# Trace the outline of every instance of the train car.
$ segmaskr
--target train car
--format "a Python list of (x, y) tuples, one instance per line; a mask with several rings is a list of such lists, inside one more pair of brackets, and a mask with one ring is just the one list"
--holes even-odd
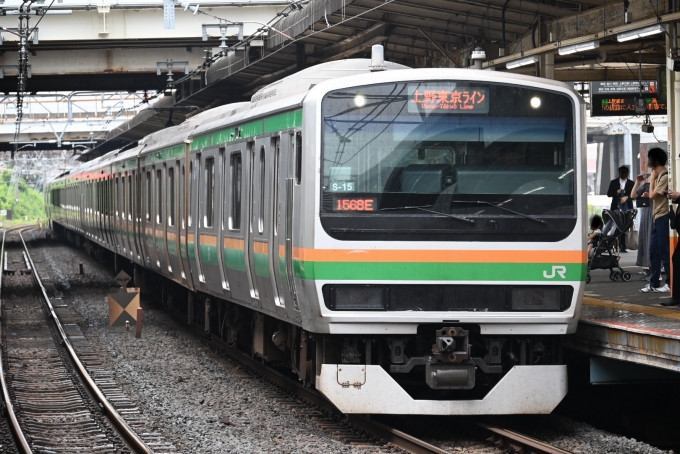
[(52, 228), (100, 252), (113, 253), (117, 268), (134, 267), (135, 283), (217, 339), (245, 349), (267, 361), (284, 366), (347, 413), (426, 414), (448, 415), (550, 413), (567, 393), (566, 367), (561, 361), (560, 338), (575, 331), (585, 280), (585, 135), (583, 99), (571, 88), (555, 81), (506, 73), (465, 69), (411, 69), (396, 64), (354, 59), (317, 65), (259, 90), (250, 101), (213, 109), (143, 139), (135, 148), (110, 154), (53, 180), (46, 195)]

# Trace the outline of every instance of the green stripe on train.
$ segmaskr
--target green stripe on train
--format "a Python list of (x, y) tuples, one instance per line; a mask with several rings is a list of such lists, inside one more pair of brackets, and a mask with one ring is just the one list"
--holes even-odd
[(218, 266), (217, 248), (215, 246), (204, 244), (200, 244), (199, 247), (201, 263), (206, 264)]
[(268, 261), (268, 255), (260, 253), (253, 253), (254, 257), (255, 273), (260, 276), (265, 277), (269, 277), (270, 275)]
[[(193, 139), (190, 148), (193, 151), (213, 146), (242, 140), (266, 133), (270, 133), (301, 126), (302, 124), (302, 110), (297, 110), (258, 120), (241, 125), (221, 130), (202, 136)], [(236, 130), (237, 127), (241, 130), (238, 139), (236, 136)]]
[(428, 263), (358, 262), (313, 262), (295, 260), (294, 265), (295, 276), (302, 279), (333, 280), (376, 280), (411, 281), (538, 281), (552, 282), (584, 281), (586, 277), (586, 264), (576, 264), (514, 263)]
[(245, 272), (245, 260), (244, 251), (239, 249), (223, 248), (224, 259), (226, 267), (236, 270), (240, 271)]
[(269, 133), (283, 130), (301, 126), (302, 124), (302, 110), (296, 110), (298, 111), (289, 112), (271, 117), (265, 118), (264, 132)]

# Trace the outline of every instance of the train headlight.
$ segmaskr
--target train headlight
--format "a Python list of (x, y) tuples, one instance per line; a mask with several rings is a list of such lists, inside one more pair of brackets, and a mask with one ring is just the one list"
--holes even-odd
[(541, 105), (541, 100), (539, 97), (535, 96), (536, 97), (531, 98), (530, 103), (531, 107), (535, 109), (538, 109)]
[(565, 301), (566, 297), (563, 287), (545, 286), (538, 286), (536, 287), (513, 287), (510, 292), (511, 299), (510, 306), (513, 311), (562, 311), (569, 303)]
[(354, 102), (357, 107), (362, 107), (366, 105), (366, 98), (364, 95), (358, 94), (357, 94), (354, 99)]
[(365, 285), (332, 285), (323, 293), (328, 295), (329, 299), (329, 309), (334, 310), (386, 310), (389, 297), (389, 291), (387, 286)]

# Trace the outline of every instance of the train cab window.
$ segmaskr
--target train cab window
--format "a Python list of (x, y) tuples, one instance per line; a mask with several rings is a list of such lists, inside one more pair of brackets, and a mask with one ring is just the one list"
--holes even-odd
[(157, 224), (162, 224), (162, 217), (163, 213), (162, 206), (162, 193), (163, 195), (162, 186), (162, 170), (157, 168), (156, 173), (156, 194), (157, 198), (156, 203), (157, 204), (156, 221)]
[(168, 190), (169, 198), (169, 202), (168, 225), (171, 226), (175, 226), (175, 170), (173, 166), (168, 168), (168, 182), (169, 186)]
[(240, 152), (231, 155), (230, 161), (231, 175), (231, 207), (229, 223), (229, 228), (232, 230), (239, 230), (241, 226), (241, 204), (242, 196), (241, 192), (242, 182), (242, 156)]
[(149, 222), (151, 221), (151, 214), (150, 214), (153, 203), (152, 202), (152, 197), (153, 193), (152, 188), (152, 183), (151, 172), (147, 170), (146, 175), (146, 202), (145, 213), (146, 221)]
[(204, 227), (211, 228), (213, 227), (214, 213), (214, 197), (215, 175), (215, 157), (206, 158), (205, 165), (205, 190), (204, 221)]
[(298, 185), (301, 183), (302, 165), (302, 133), (297, 131), (295, 138), (295, 180)]
[(260, 198), (258, 214), (258, 230), (261, 235), (264, 231), (264, 224), (265, 202), (265, 187), (266, 189), (265, 180), (266, 173), (265, 154), (265, 148), (266, 147), (262, 146), (260, 152)]

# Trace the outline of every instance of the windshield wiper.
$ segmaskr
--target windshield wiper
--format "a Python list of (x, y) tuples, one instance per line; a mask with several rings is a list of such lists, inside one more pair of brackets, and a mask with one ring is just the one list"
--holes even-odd
[(400, 207), (382, 208), (378, 210), (381, 211), (406, 210), (412, 209), (426, 212), (443, 216), (452, 219), (454, 219), (474, 224), (477, 221), (465, 217), (437, 211), (433, 210), (428, 210), (429, 207), (433, 207), (433, 205), (426, 205), (422, 206), (404, 206)]
[(510, 200), (504, 202), (496, 203), (485, 201), (457, 201), (453, 200), (449, 203), (466, 204), (473, 204), (486, 205), (501, 209), (511, 213), (540, 223), (545, 225), (547, 222), (534, 216), (522, 213), (502, 206), (502, 204), (506, 203)]

